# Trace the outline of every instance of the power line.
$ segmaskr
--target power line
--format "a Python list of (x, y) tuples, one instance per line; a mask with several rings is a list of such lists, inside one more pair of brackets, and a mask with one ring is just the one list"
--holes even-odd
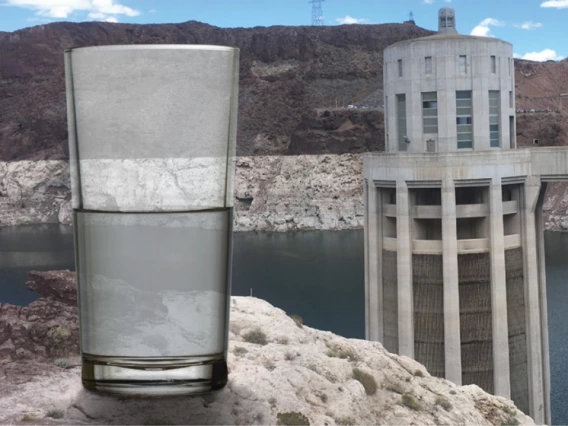
[(322, 7), (321, 3), (326, 0), (310, 0), (309, 3), (312, 4), (312, 25), (315, 26), (320, 26), (324, 25), (324, 20)]

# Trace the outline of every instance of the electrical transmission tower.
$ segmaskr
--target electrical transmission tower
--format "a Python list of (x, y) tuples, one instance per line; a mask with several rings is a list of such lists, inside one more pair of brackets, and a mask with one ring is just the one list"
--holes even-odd
[(310, 0), (309, 3), (312, 4), (312, 25), (315, 26), (320, 26), (324, 25), (324, 19), (323, 14), (322, 7), (321, 3), (326, 0)]
[(415, 25), (414, 16), (412, 11), (411, 10), (409, 14), (409, 18), (406, 22), (405, 20), (404, 23), (408, 23), (413, 24)]

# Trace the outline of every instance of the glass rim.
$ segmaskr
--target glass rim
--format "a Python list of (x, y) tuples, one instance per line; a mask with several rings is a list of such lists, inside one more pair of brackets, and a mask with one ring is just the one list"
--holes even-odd
[(219, 45), (193, 44), (134, 44), (130, 45), (113, 45), (91, 46), (74, 47), (65, 49), (66, 54), (78, 50), (161, 50), (190, 50), (213, 51), (238, 51), (240, 48)]

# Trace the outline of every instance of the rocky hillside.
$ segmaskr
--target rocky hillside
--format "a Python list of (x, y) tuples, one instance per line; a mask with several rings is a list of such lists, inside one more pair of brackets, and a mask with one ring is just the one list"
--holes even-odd
[(304, 116), (292, 134), (288, 148), (288, 153), (297, 155), (306, 154), (315, 154), (328, 153), (337, 154), (356, 153), (372, 151), (384, 151), (384, 115), (381, 109), (353, 109), (331, 108), (329, 109), (317, 109), (312, 114)]
[(535, 424), (508, 400), (487, 394), (475, 385), (459, 387), (448, 381), (430, 376), (424, 367), (411, 359), (390, 354), (379, 343), (346, 338), (311, 328), (262, 300), (249, 297), (232, 297), (228, 354), (229, 382), (226, 388), (215, 394), (191, 398), (140, 399), (107, 397), (85, 392), (81, 385), (78, 357), (78, 335), (75, 275), (68, 271), (32, 272), (27, 287), (43, 295), (27, 307), (0, 305), (0, 424), (256, 424), (309, 425), (401, 424), (442, 425), (471, 424), (480, 425)]
[(568, 93), (568, 58), (558, 62), (552, 61), (542, 62), (538, 62), (516, 59), (515, 64), (516, 94), (516, 105), (518, 109), (528, 110), (533, 109), (537, 110), (548, 109), (554, 110), (561, 107), (568, 111), (568, 97), (562, 101), (558, 96), (564, 93)]
[[(52, 159), (67, 159), (67, 147), (63, 53), (65, 48), (92, 45), (189, 43), (230, 45), (241, 48), (238, 155), (259, 155), (353, 153), (383, 149), (383, 110), (337, 110), (351, 104), (376, 108), (382, 104), (382, 50), (394, 42), (428, 35), (432, 33), (412, 24), (392, 24), (319, 27), (219, 28), (196, 22), (178, 24), (138, 25), (88, 22), (84, 23), (56, 23), (28, 28), (10, 33), (0, 33), (0, 161)], [(539, 100), (534, 97), (568, 92), (568, 61), (540, 63), (516, 59), (517, 105), (519, 109), (557, 109), (560, 105), (557, 99)], [(529, 113), (518, 116), (518, 127), (521, 142), (528, 143), (538, 136), (547, 144), (567, 144), (568, 122), (566, 115), (554, 115), (544, 120), (529, 118)], [(560, 131), (548, 132), (552, 122)]]
[[(74, 46), (139, 43), (191, 43), (231, 45), (241, 48), (239, 125), (237, 151), (241, 158), (237, 172), (235, 230), (254, 230), (346, 229), (362, 226), (361, 152), (384, 150), (384, 121), (382, 103), (382, 50), (396, 41), (427, 35), (431, 33), (412, 24), (395, 24), (318, 27), (286, 27), (222, 29), (195, 22), (155, 25), (133, 25), (89, 22), (48, 24), (0, 35), (0, 226), (28, 223), (69, 222), (69, 183), (65, 164), (36, 162), (44, 159), (67, 160), (67, 141), (63, 49)], [(517, 114), (518, 146), (532, 146), (535, 139), (543, 146), (568, 145), (568, 97), (558, 98), (559, 93), (568, 93), (568, 61), (539, 63), (516, 59), (516, 107), (523, 112)], [(560, 182), (551, 189), (546, 216), (548, 229), (568, 229), (567, 185)], [(346, 105), (359, 105), (367, 108), (348, 109)]]
[[(367, 102), (376, 106), (382, 83), (382, 50), (396, 41), (427, 35), (431, 32), (409, 24), (392, 24), (361, 26), (315, 27), (284, 27), (223, 29), (196, 22), (154, 25), (91, 23), (60, 23), (38, 26), (0, 35), (0, 160), (10, 161), (25, 159), (66, 159), (66, 127), (63, 54), (65, 48), (92, 45), (125, 44), (214, 44), (235, 46), (241, 48), (240, 79), (240, 105), (238, 143), (238, 155), (287, 153), (292, 134), (306, 116), (311, 117), (315, 109)], [(296, 143), (296, 152), (302, 148)], [(376, 147), (365, 145), (365, 149)]]

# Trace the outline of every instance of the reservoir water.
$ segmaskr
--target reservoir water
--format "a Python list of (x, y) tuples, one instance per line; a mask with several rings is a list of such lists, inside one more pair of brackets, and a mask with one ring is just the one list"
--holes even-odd
[[(364, 338), (364, 290), (363, 231), (285, 233), (235, 233), (234, 240), (232, 295), (251, 295), (263, 299), (291, 314), (301, 315), (306, 325), (351, 338)], [(37, 295), (24, 288), (28, 270), (74, 269), (72, 232), (70, 227), (55, 225), (32, 225), (4, 228), (0, 228), (0, 303), (25, 305), (36, 299)], [(545, 238), (552, 389), (552, 424), (568, 424), (568, 371), (565, 364), (568, 359), (568, 297), (568, 233), (546, 233)]]

